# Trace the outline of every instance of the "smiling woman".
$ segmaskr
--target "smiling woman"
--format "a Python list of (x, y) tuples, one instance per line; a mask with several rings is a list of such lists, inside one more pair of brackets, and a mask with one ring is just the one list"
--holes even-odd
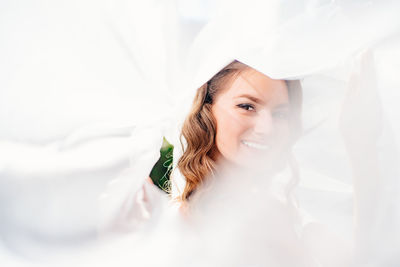
[(289, 106), (288, 91), (285, 82), (281, 80), (273, 80), (262, 74), (256, 71), (250, 69), (238, 75), (229, 87), (223, 89), (216, 95), (215, 100), (212, 106), (212, 114), (215, 118), (217, 130), (215, 143), (220, 155), (223, 159), (236, 164), (250, 163), (247, 159), (263, 158), (261, 156), (274, 150), (284, 150), (285, 144), (288, 140), (289, 128)]
[(261, 166), (271, 171), (281, 169), (289, 157), (290, 148), (299, 133), (300, 127), (301, 89), (298, 81), (274, 80), (238, 61), (233, 61), (215, 75), (197, 91), (191, 111), (184, 123), (182, 130), (182, 135), (186, 144), (182, 157), (178, 160), (178, 168), (186, 180), (186, 185), (181, 197), (181, 201), (186, 201), (208, 177), (212, 176), (221, 164), (255, 168)]

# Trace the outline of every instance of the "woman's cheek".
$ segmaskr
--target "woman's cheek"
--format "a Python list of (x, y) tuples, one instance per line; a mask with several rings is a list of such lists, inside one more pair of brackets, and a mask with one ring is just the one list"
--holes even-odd
[(220, 152), (222, 156), (231, 161), (235, 159), (237, 155), (240, 143), (240, 139), (243, 132), (243, 123), (239, 117), (233, 112), (226, 112), (222, 114), (221, 113), (217, 121), (217, 147)]
[(249, 122), (245, 115), (241, 114), (240, 113), (240, 112), (234, 110), (230, 112), (228, 117), (226, 119), (226, 123), (230, 126), (226, 127), (229, 128), (231, 132), (232, 135), (234, 135), (235, 139), (239, 140), (241, 135), (249, 128)]
[(280, 123), (276, 128), (276, 132), (277, 138), (279, 142), (280, 143), (285, 145), (286, 144), (290, 143), (290, 131), (289, 124), (287, 123)]

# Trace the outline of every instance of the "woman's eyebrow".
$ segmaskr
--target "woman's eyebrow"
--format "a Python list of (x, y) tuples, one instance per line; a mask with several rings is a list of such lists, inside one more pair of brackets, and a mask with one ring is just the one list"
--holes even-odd
[(237, 98), (247, 98), (252, 101), (256, 103), (262, 103), (264, 102), (260, 99), (251, 95), (247, 94), (243, 94), (236, 97)]

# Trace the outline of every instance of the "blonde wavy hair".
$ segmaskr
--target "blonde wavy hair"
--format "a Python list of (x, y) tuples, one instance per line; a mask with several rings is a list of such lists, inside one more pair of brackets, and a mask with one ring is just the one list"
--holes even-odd
[[(219, 91), (227, 87), (234, 77), (244, 71), (251, 69), (250, 67), (236, 60), (235, 60), (217, 73), (207, 82), (198, 89), (191, 109), (183, 125), (181, 132), (181, 142), (183, 153), (178, 162), (177, 166), (186, 180), (186, 184), (183, 192), (178, 200), (183, 201), (187, 201), (194, 192), (205, 182), (207, 178), (214, 175), (216, 168), (216, 158), (218, 151), (215, 144), (216, 128), (216, 122), (211, 110), (212, 105), (216, 95)], [(299, 81), (286, 81), (288, 89), (290, 103), (293, 116), (291, 121), (293, 137), (297, 137), (301, 127), (300, 121), (301, 101), (301, 89)]]

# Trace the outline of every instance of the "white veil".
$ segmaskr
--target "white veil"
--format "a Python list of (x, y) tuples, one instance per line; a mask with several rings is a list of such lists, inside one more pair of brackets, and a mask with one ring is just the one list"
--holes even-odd
[[(257, 263), (253, 254), (244, 254), (241, 264), (274, 264), (278, 266), (292, 266), (290, 261), (281, 262), (264, 251), (269, 249), (251, 242), (252, 232), (242, 227), (250, 220), (266, 221), (262, 203), (270, 196), (262, 193), (259, 199), (248, 198), (231, 213), (218, 217), (218, 211), (210, 211), (211, 216), (200, 234), (188, 230), (164, 207), (168, 201), (154, 191), (159, 216), (146, 226), (132, 223), (132, 201), (157, 159), (163, 136), (175, 145), (174, 164), (180, 155), (179, 130), (197, 89), (234, 58), (275, 79), (301, 79), (303, 91), (303, 135), (293, 149), (299, 166), (300, 182), (295, 190), (305, 225), (319, 224), (355, 248), (355, 266), (396, 266), (399, 262), (400, 233), (397, 227), (400, 217), (399, 196), (398, 144), (400, 126), (396, 117), (398, 110), (400, 21), (396, 18), (400, 5), (395, 1), (336, 1), (320, 0), (298, 1), (281, 0), (261, 1), (90, 1), (27, 1), (4, 1), (0, 4), (2, 21), (0, 49), (0, 70), (4, 74), (0, 82), (0, 212), (2, 220), (0, 231), (3, 262), (8, 266), (25, 266), (41, 264), (86, 264), (156, 266), (160, 264), (190, 266), (230, 265), (227, 253), (245, 251), (245, 245), (264, 257)], [(329, 255), (336, 253), (339, 248), (319, 237), (319, 226), (311, 229), (317, 237), (309, 242), (318, 259), (310, 256), (316, 266), (335, 266)], [(125, 233), (105, 242), (96, 242), (98, 228), (105, 231), (116, 218), (136, 227), (130, 234)], [(218, 221), (229, 224), (234, 217), (236, 221), (223, 233), (216, 232)], [(249, 213), (236, 220), (246, 205), (252, 204)], [(274, 228), (270, 224), (262, 236), (268, 240)], [(246, 192), (243, 184), (237, 182), (236, 189)], [(199, 253), (206, 244), (210, 248), (203, 254)], [(159, 252), (159, 257), (152, 257), (154, 249)], [(178, 188), (183, 181), (173, 180)], [(298, 227), (298, 222), (286, 227)], [(174, 180), (180, 175), (176, 170)]]

